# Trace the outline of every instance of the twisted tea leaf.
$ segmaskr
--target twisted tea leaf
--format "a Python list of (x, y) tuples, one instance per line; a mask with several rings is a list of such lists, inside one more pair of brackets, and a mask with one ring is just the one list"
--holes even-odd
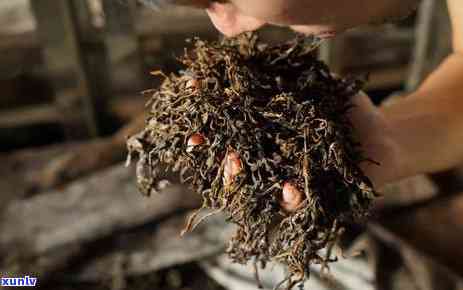
[[(320, 249), (332, 248), (346, 223), (362, 221), (367, 215), (370, 204), (375, 195), (370, 182), (358, 167), (363, 158), (358, 145), (353, 138), (353, 129), (347, 114), (352, 105), (350, 100), (363, 86), (361, 81), (333, 76), (326, 65), (316, 59), (313, 46), (307, 45), (301, 37), (293, 41), (273, 46), (260, 42), (255, 34), (245, 34), (238, 37), (210, 43), (195, 39), (193, 49), (187, 51), (179, 60), (186, 68), (183, 72), (166, 76), (159, 72), (165, 79), (160, 88), (154, 92), (149, 104), (150, 110), (145, 129), (128, 140), (130, 155), (138, 155), (138, 184), (141, 192), (148, 195), (156, 190), (155, 186), (160, 164), (166, 165), (167, 169), (179, 172), (182, 181), (190, 184), (203, 198), (203, 208), (225, 212), (238, 229), (226, 250), (233, 261), (243, 263), (253, 260), (261, 262), (278, 261), (289, 267), (288, 285), (293, 285), (308, 277), (310, 264), (317, 263), (327, 267), (331, 257), (320, 255)], [(287, 181), (303, 195), (302, 202), (290, 213), (282, 205), (282, 188)], [(190, 218), (186, 230), (191, 230), (197, 222), (197, 213)]]

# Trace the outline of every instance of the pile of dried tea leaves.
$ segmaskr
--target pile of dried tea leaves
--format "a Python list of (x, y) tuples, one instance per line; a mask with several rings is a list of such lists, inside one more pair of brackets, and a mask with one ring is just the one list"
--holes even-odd
[[(361, 81), (333, 76), (326, 65), (316, 59), (314, 45), (308, 45), (303, 38), (277, 45), (268, 45), (260, 42), (255, 34), (245, 34), (238, 37), (210, 43), (195, 39), (193, 49), (187, 50), (180, 61), (186, 69), (178, 74), (165, 75), (158, 71), (165, 79), (158, 90), (153, 90), (149, 104), (150, 110), (145, 129), (128, 140), (130, 155), (138, 155), (137, 174), (139, 188), (145, 195), (155, 192), (161, 168), (179, 172), (182, 181), (190, 184), (203, 198), (203, 208), (225, 213), (238, 228), (227, 250), (232, 260), (239, 263), (256, 261), (263, 265), (270, 261), (277, 261), (287, 265), (290, 275), (287, 280), (291, 286), (308, 277), (310, 264), (326, 265), (333, 260), (329, 256), (320, 254), (320, 250), (332, 248), (345, 224), (360, 221), (367, 215), (370, 204), (375, 195), (370, 182), (357, 165), (363, 160), (359, 145), (353, 138), (353, 129), (347, 114), (352, 106), (350, 100), (363, 86)], [(198, 212), (190, 218), (186, 230), (191, 230), (198, 222)]]

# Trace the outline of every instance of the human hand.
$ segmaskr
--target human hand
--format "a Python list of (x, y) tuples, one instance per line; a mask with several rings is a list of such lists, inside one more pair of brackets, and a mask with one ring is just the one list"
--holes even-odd
[(353, 97), (353, 108), (350, 113), (352, 123), (354, 127), (354, 133), (361, 144), (365, 156), (375, 162), (367, 161), (362, 162), (360, 167), (371, 180), (376, 188), (379, 188), (387, 183), (402, 177), (404, 163), (399, 144), (395, 139), (392, 126), (380, 109), (374, 105), (366, 94), (362, 92)]

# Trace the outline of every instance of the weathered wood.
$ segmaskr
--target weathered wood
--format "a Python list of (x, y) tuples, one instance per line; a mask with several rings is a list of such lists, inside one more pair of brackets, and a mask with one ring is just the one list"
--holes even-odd
[(420, 248), (417, 248), (402, 236), (398, 235), (383, 225), (378, 223), (370, 223), (367, 227), (368, 238), (366, 236), (365, 244), (368, 256), (372, 257), (370, 264), (375, 268), (376, 283), (380, 289), (460, 289), (463, 281), (457, 272), (443, 264), (433, 256), (426, 252), (422, 252)]
[(21, 126), (33, 124), (52, 123), (56, 123), (60, 121), (61, 115), (56, 107), (48, 105), (42, 105), (38, 106), (30, 107), (25, 107), (17, 109), (5, 111), (0, 114), (0, 128), (13, 128)]
[[(44, 105), (27, 106), (6, 110), (1, 110), (0, 119), (0, 128), (13, 128), (32, 124), (59, 123), (63, 115), (58, 110), (58, 108), (49, 104), (42, 104)], [(144, 113), (146, 100), (139, 95), (134, 94), (129, 96), (123, 96), (119, 98), (114, 98), (110, 100), (107, 110), (110, 115), (124, 122), (127, 122)]]
[(165, 189), (161, 195), (149, 199), (139, 195), (134, 184), (134, 171), (119, 165), (115, 167), (84, 180), (74, 183), (64, 189), (43, 194), (24, 200), (12, 201), (2, 213), (2, 218), (0, 222), (0, 250), (5, 258), (1, 272), (11, 273), (18, 270), (32, 273), (43, 274), (62, 266), (66, 261), (80, 252), (87, 243), (133, 227), (139, 226), (182, 209), (195, 207), (199, 204), (196, 195), (185, 192), (185, 188), (180, 186), (172, 186)]
[(12, 200), (22, 199), (29, 195), (34, 191), (33, 176), (47, 165), (49, 161), (63, 154), (67, 151), (72, 151), (75, 147), (70, 144), (63, 146), (50, 146), (45, 148), (24, 150), (12, 153), (0, 155), (0, 162), (3, 166), (0, 166), (0, 186), (1, 190), (0, 199), (0, 211), (7, 207)]
[[(112, 85), (111, 95), (116, 91), (125, 91), (129, 92), (140, 91), (145, 87), (148, 74), (144, 75), (143, 72), (142, 58), (139, 47), (139, 39), (135, 29), (136, 15), (136, 1), (123, 1), (103, 0), (102, 2), (104, 13), (104, 41), (109, 63), (109, 75)], [(130, 87), (124, 88), (119, 87), (122, 79), (124, 84), (130, 84)], [(124, 65), (117, 65), (122, 61)]]
[[(139, 275), (175, 265), (201, 259), (223, 250), (225, 240), (218, 234), (226, 234), (223, 230), (224, 217), (211, 218), (196, 230), (182, 238), (179, 234), (185, 223), (185, 213), (178, 213), (179, 209), (195, 207), (194, 195), (175, 191), (166, 191), (160, 196), (154, 196), (150, 199), (139, 196), (133, 184), (133, 171), (122, 167), (99, 173), (98, 177), (81, 180), (72, 185), (74, 189), (66, 188), (53, 192), (46, 192), (25, 201), (28, 189), (27, 184), (31, 176), (46, 165), (49, 161), (69, 151), (74, 151), (83, 144), (56, 146), (38, 150), (26, 150), (0, 157), (2, 165), (0, 169), (2, 194), (0, 198), (0, 212), (10, 211), (13, 206), (19, 211), (32, 207), (37, 210), (27, 210), (19, 217), (14, 215), (14, 211), (1, 217), (5, 223), (16, 223), (8, 228), (21, 227), (28, 223), (35, 223), (35, 227), (31, 225), (25, 230), (40, 229), (36, 232), (22, 233), (1, 232), (18, 242), (11, 248), (2, 244), (10, 254), (14, 266), (18, 259), (39, 255), (38, 260), (33, 258), (31, 267), (40, 266), (40, 272), (44, 273), (58, 268), (70, 258), (86, 252), (87, 242), (82, 242), (83, 236), (73, 235), (78, 240), (66, 242), (62, 239), (57, 246), (53, 246), (43, 254), (42, 251), (34, 253), (28, 250), (21, 255), (12, 253), (11, 249), (18, 248), (18, 244), (28, 248), (26, 240), (46, 239), (46, 232), (73, 231), (77, 228), (71, 221), (69, 226), (65, 229), (69, 214), (74, 216), (74, 220), (85, 226), (87, 216), (77, 217), (79, 210), (71, 206), (69, 199), (74, 199), (77, 208), (86, 205), (90, 207), (95, 206), (95, 212), (89, 212), (92, 216), (98, 215), (105, 216), (102, 212), (105, 208), (112, 208), (116, 213), (115, 204), (121, 204), (120, 198), (126, 194), (129, 201), (122, 211), (128, 209), (132, 217), (124, 220), (124, 225), (119, 224), (120, 219), (113, 221), (118, 228), (108, 234), (103, 221), (101, 226), (86, 224), (92, 227), (95, 234), (86, 235), (90, 244), (98, 243), (103, 245), (99, 251), (89, 250), (85, 263), (71, 273), (67, 272), (58, 278), (89, 281), (99, 281), (112, 278), (115, 270), (122, 266), (122, 275)], [(136, 215), (133, 203), (140, 205), (141, 224), (148, 224), (128, 231), (123, 230), (133, 227), (126, 224)], [(99, 200), (100, 195), (106, 196), (107, 204), (102, 201), (92, 205), (91, 199)], [(75, 192), (79, 187), (84, 197), (80, 200)], [(161, 207), (169, 218), (157, 222), (158, 218), (164, 216)], [(99, 189), (92, 189), (88, 182), (95, 182), (94, 187), (98, 185)], [(155, 217), (142, 221), (147, 213)], [(51, 205), (45, 200), (56, 200)], [(112, 223), (109, 215), (105, 221)], [(177, 203), (178, 193), (182, 201)], [(16, 205), (8, 206), (13, 200)], [(184, 205), (191, 199), (191, 204)], [(98, 241), (103, 236), (108, 238)], [(6, 230), (1, 225), (0, 230)], [(165, 202), (166, 198), (172, 202)], [(67, 246), (61, 245), (64, 241)]]
[(150, 9), (141, 9), (137, 11), (135, 25), (137, 33), (142, 37), (150, 37), (164, 35), (186, 34), (186, 32), (207, 33), (218, 35), (218, 33), (211, 23), (205, 11), (186, 7), (171, 7), (161, 10), (163, 11), (157, 11)]
[(415, 46), (410, 67), (410, 74), (407, 83), (407, 90), (411, 91), (416, 89), (424, 78), (426, 63), (426, 59), (431, 42), (431, 32), (433, 23), (433, 16), (435, 12), (436, 0), (423, 0), (418, 13), (418, 19), (416, 24), (415, 41)]
[[(116, 245), (108, 251), (84, 264), (72, 275), (74, 279), (78, 279), (82, 281), (98, 281), (115, 275), (131, 276), (149, 273), (177, 265), (206, 259), (213, 255), (224, 252), (226, 246), (226, 242), (234, 230), (234, 226), (225, 222), (225, 218), (221, 215), (214, 216), (208, 219), (192, 232), (181, 237), (180, 232), (185, 227), (186, 214), (180, 214), (166, 220), (152, 227), (147, 227), (128, 233), (124, 233), (111, 240), (111, 244)], [(114, 273), (114, 269), (120, 269), (119, 273)]]
[(0, 1), (0, 35), (8, 35), (21, 34), (25, 32), (33, 30), (35, 24), (29, 8), (29, 0), (12, 0), (10, 1)]
[(413, 30), (406, 28), (390, 27), (373, 27), (361, 28), (348, 32), (333, 39), (325, 40), (321, 45), (319, 51), (319, 57), (328, 64), (333, 72), (343, 75), (369, 75), (369, 80), (366, 85), (366, 90), (387, 89), (398, 87), (407, 79), (408, 69), (408, 64), (411, 54), (411, 49), (413, 41)]
[(139, 96), (132, 95), (130, 96), (115, 99), (108, 105), (110, 114), (125, 122), (129, 121), (138, 116), (145, 113), (145, 109), (146, 101), (144, 98), (140, 98)]
[(384, 223), (387, 227), (407, 241), (416, 248), (433, 257), (438, 261), (450, 267), (459, 274), (463, 276), (463, 251), (460, 246), (463, 241), (463, 194), (436, 201), (420, 208), (397, 215), (387, 217)]
[(97, 99), (95, 92), (98, 85), (91, 82), (102, 81), (95, 78), (92, 68), (98, 68), (95, 64), (83, 57), (89, 57), (83, 52), (82, 41), (83, 30), (80, 21), (87, 21), (88, 7), (85, 5), (86, 1), (65, 0), (61, 1), (48, 0), (30, 1), (36, 18), (37, 26), (47, 68), (55, 90), (56, 98), (56, 104), (62, 114), (66, 132), (70, 137), (81, 138), (99, 135), (95, 106)]
[(406, 87), (408, 91), (412, 91), (418, 88), (422, 82), (440, 63), (451, 51), (451, 28), (446, 1), (434, 0), (424, 0), (421, 4), (416, 25), (415, 36), (415, 46), (410, 68), (410, 72)]

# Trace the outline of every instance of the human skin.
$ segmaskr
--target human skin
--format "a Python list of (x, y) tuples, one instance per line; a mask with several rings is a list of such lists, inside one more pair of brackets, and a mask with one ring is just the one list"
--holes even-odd
[[(463, 2), (459, 0), (447, 0), (452, 21), (453, 35), (453, 51), (443, 62), (423, 83), (415, 92), (390, 106), (374, 109), (369, 112), (376, 111), (386, 125), (371, 129), (375, 131), (385, 132), (385, 141), (392, 145), (377, 156), (383, 161), (382, 166), (366, 165), (365, 169), (375, 182), (379, 185), (402, 178), (422, 173), (434, 173), (457, 166), (463, 162), (463, 7)], [(356, 128), (362, 128), (364, 123), (357, 121)], [(380, 137), (374, 142), (382, 142)]]
[(254, 30), (266, 24), (271, 24), (283, 26), (289, 26), (297, 31), (322, 36), (330, 36), (353, 27), (369, 23), (380, 23), (397, 19), (408, 15), (417, 5), (418, 0), (322, 0), (231, 0), (224, 4), (212, 2), (207, 10), (215, 26), (225, 35), (232, 36), (247, 31)]
[[(366, 162), (362, 164), (363, 169), (377, 187), (401, 178), (421, 173), (430, 173), (451, 168), (463, 162), (463, 95), (463, 0), (447, 0), (452, 18), (454, 51), (422, 85), (418, 90), (407, 97), (387, 107), (376, 108), (365, 94), (360, 94), (354, 97), (355, 107), (350, 114), (360, 141), (367, 156), (379, 162), (380, 166)], [(365, 2), (359, 0), (234, 0), (227, 4), (211, 3), (207, 0), (202, 0), (194, 5), (206, 8), (219, 29), (229, 35), (258, 28), (268, 22), (282, 25), (287, 24), (303, 32), (333, 35), (324, 33), (335, 28), (338, 33), (353, 26), (397, 18), (406, 14), (409, 8), (413, 6), (415, 0), (369, 0)], [(56, 170), (56, 165), (49, 171), (48, 178), (38, 178), (48, 184), (55, 184), (60, 174), (72, 167), (79, 172), (88, 172), (123, 156), (126, 137), (137, 132), (144, 125), (144, 117), (140, 116), (112, 137), (88, 148), (83, 152), (114, 152), (109, 159), (106, 154), (95, 154), (106, 160), (100, 161), (96, 157), (94, 164), (88, 164), (82, 156), (92, 155), (76, 153), (73, 159)], [(311, 13), (319, 14), (330, 6), (337, 15), (343, 14), (342, 22), (338, 23), (337, 18), (330, 22), (308, 18), (308, 22), (301, 24), (296, 16), (304, 14), (303, 7), (307, 8), (310, 3), (315, 10)], [(366, 11), (376, 11), (376, 9), (354, 9), (362, 13), (345, 12), (344, 6), (334, 7), (328, 5), (349, 2), (352, 7), (358, 7), (362, 3), (387, 8), (381, 13), (376, 13), (366, 16)], [(298, 8), (297, 3), (302, 5), (300, 10), (291, 14), (289, 10), (284, 17), (275, 12), (270, 13), (267, 7), (282, 7), (283, 2), (293, 9)], [(244, 15), (241, 10), (252, 12), (257, 11), (257, 15)], [(183, 4), (189, 4), (198, 0), (181, 0)], [(259, 4), (268, 10), (259, 10)], [(71, 176), (80, 174), (70, 172)], [(296, 15), (292, 21), (291, 15)], [(281, 3), (276, 6), (272, 3)]]
[[(359, 139), (367, 155), (381, 164), (365, 163), (361, 166), (377, 187), (399, 179), (421, 173), (431, 173), (451, 168), (463, 162), (463, 2), (459, 0), (448, 0), (449, 8), (452, 20), (454, 50), (434, 73), (424, 82), (420, 88), (409, 96), (389, 106), (380, 108), (375, 107), (364, 93), (354, 97), (355, 108), (351, 111), (351, 117)], [(226, 4), (212, 3), (207, 10), (215, 26), (223, 33), (230, 36), (243, 32), (256, 29), (267, 23), (288, 26), (301, 32), (325, 36), (332, 36), (349, 28), (373, 22), (377, 23), (403, 16), (415, 5), (417, 1), (389, 0), (345, 0), (312, 0), (233, 0)]]

